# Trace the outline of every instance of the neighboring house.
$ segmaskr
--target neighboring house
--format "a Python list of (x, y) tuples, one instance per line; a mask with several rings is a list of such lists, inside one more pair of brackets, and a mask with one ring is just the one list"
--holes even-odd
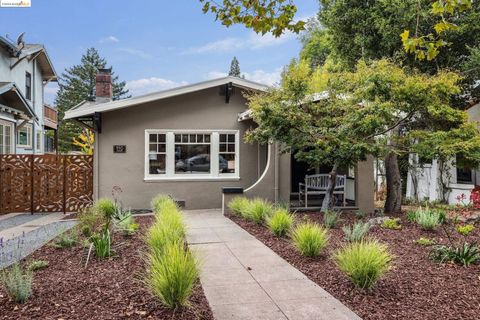
[[(480, 185), (480, 171), (474, 168), (470, 168), (461, 166), (461, 159), (453, 159), (442, 166), (436, 159), (431, 162), (423, 162), (415, 155), (410, 155), (410, 167), (407, 182), (407, 186), (406, 197), (412, 199), (434, 201), (445, 201), (449, 204), (466, 204), (470, 202), (470, 196), (472, 191), (475, 187)], [(469, 121), (480, 123), (480, 104), (476, 104), (467, 110)]]
[[(65, 119), (74, 119), (95, 131), (94, 172), (94, 192), (96, 197), (110, 197), (113, 186), (119, 186), (123, 191), (121, 198), (123, 205), (136, 209), (149, 208), (149, 199), (160, 193), (168, 194), (185, 205), (187, 209), (218, 208), (222, 206), (222, 187), (243, 188), (248, 197), (262, 197), (278, 203), (288, 203), (297, 198), (298, 185), (309, 172), (329, 172), (318, 168), (312, 170), (304, 163), (298, 162), (289, 154), (280, 154), (278, 146), (274, 143), (267, 145), (245, 143), (243, 138), (246, 131), (256, 126), (249, 114), (244, 93), (268, 90), (267, 86), (236, 77), (225, 77), (123, 100), (111, 101), (111, 77), (108, 70), (100, 70), (97, 80), (95, 102), (84, 102), (65, 113)], [(350, 173), (347, 185), (349, 205), (367, 212), (373, 211), (373, 163), (370, 159), (343, 173)]]
[[(54, 151), (52, 143), (53, 137), (56, 133), (57, 119), (57, 110), (44, 104), (44, 88), (46, 84), (57, 79), (55, 71), (44, 46), (39, 44), (25, 44), (21, 35), (15, 44), (7, 38), (0, 37), (0, 154), (41, 154)], [(45, 133), (50, 130), (54, 131), (50, 134)]]

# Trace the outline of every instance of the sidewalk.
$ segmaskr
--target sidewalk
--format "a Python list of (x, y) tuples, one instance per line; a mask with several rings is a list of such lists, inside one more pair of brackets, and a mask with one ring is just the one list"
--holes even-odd
[(343, 320), (360, 318), (327, 292), (310, 280), (303, 274), (254, 237), (230, 220), (222, 215), (220, 210), (196, 210), (194, 211), (185, 211), (186, 222), (189, 228), (187, 239), (193, 251), (197, 252), (202, 264), (200, 279), (207, 298), (216, 319), (308, 319)]

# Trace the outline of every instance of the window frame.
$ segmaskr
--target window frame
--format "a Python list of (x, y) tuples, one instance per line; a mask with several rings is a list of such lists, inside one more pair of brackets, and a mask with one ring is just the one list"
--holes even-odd
[[(2, 129), (2, 139), (0, 142), (1, 147), (1, 151), (0, 154), (14, 154), (15, 152), (15, 143), (14, 139), (15, 135), (15, 123), (7, 120), (0, 119), (0, 123), (2, 126), (1, 131)], [(6, 143), (5, 142), (7, 141), (5, 133), (5, 128), (7, 127), (11, 128), (10, 129), (10, 145), (9, 143), (10, 152), (5, 152)]]
[[(33, 145), (33, 127), (31, 123), (28, 123), (16, 130), (16, 136), (17, 144), (16, 142), (17, 147), (25, 148), (28, 149), (32, 149)], [(21, 144), (19, 135), (22, 129), (27, 129), (27, 144)]]
[[(193, 129), (146, 129), (144, 139), (145, 144), (144, 155), (144, 181), (199, 181), (236, 180), (240, 180), (240, 155), (239, 130), (207, 129), (203, 130)], [(175, 134), (210, 134), (210, 174), (203, 173), (197, 174), (193, 174), (175, 173)], [(150, 174), (149, 169), (149, 134), (166, 134), (166, 170), (165, 174)], [(219, 158), (220, 134), (235, 134), (235, 173), (219, 173)]]
[(32, 100), (32, 76), (30, 72), (26, 71), (25, 78), (25, 98), (30, 101)]

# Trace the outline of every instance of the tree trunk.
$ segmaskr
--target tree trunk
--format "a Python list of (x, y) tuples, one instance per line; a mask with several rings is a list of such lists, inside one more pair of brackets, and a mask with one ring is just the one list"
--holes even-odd
[(394, 152), (390, 152), (385, 158), (385, 170), (386, 176), (387, 192), (384, 210), (385, 213), (395, 213), (401, 211), (402, 193), (402, 184), (400, 172), (398, 164), (397, 156)]
[(334, 193), (336, 181), (337, 173), (337, 164), (335, 164), (329, 174), (329, 181), (327, 187), (325, 196), (322, 203), (321, 212), (325, 212), (327, 211), (334, 210), (333, 209), (335, 202)]

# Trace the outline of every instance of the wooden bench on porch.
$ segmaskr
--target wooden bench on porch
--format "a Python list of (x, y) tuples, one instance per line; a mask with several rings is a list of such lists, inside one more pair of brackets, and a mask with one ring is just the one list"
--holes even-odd
[[(305, 183), (299, 183), (299, 201), (301, 205), (303, 201), (306, 208), (308, 206), (308, 195), (326, 195), (328, 185), (330, 177), (330, 174), (315, 174), (313, 175), (305, 175)], [(333, 194), (336, 196), (342, 195), (343, 207), (347, 206), (346, 205), (346, 175), (337, 175)]]

